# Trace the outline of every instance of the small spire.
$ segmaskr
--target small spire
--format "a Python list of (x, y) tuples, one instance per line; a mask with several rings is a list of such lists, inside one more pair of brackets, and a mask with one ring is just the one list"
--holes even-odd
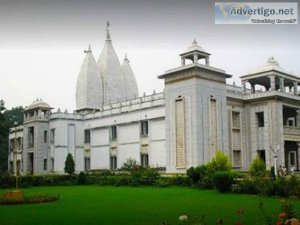
[(278, 65), (279, 67), (279, 64), (277, 60), (276, 61), (274, 57), (270, 57), (269, 59), (268, 57), (267, 64), (270, 65)]
[(127, 55), (127, 53), (125, 53), (124, 61), (128, 61), (129, 62)]
[(194, 38), (193, 43), (193, 45), (197, 46), (197, 43), (196, 38)]
[(107, 21), (106, 26), (106, 40), (109, 41), (111, 40), (110, 37), (109, 29), (110, 23), (111, 22)]
[(84, 53), (91, 53), (92, 52), (90, 43), (88, 46), (88, 50), (84, 50)]

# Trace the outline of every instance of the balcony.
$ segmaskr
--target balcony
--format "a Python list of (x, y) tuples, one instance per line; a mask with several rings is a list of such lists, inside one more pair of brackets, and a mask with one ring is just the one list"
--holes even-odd
[(288, 126), (284, 126), (284, 139), (290, 141), (300, 141), (300, 127)]

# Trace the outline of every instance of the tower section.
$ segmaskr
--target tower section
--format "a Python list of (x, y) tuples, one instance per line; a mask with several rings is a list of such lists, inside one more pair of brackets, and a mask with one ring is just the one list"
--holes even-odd
[[(177, 68), (169, 70), (158, 77), (165, 80), (166, 123), (166, 164), (167, 172), (176, 173), (184, 173), (190, 167), (206, 163), (213, 158), (217, 150), (228, 152), (227, 122), (226, 91), (226, 78), (232, 77), (223, 70), (209, 66), (209, 58), (210, 54), (200, 47), (194, 39), (193, 44), (186, 51), (181, 54), (181, 66)], [(204, 63), (201, 62), (204, 58)]]

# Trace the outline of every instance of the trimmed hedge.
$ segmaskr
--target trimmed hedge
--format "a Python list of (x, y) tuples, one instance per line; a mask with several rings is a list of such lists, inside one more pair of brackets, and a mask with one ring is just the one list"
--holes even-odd
[(237, 193), (250, 194), (255, 194), (271, 196), (287, 197), (294, 196), (300, 198), (300, 179), (294, 175), (293, 176), (287, 177), (282, 177), (275, 179), (275, 180), (269, 177), (257, 177), (250, 179), (252, 178), (245, 178), (241, 180), (234, 185), (233, 192)]
[(234, 185), (234, 180), (237, 176), (237, 174), (233, 172), (225, 171), (221, 171), (213, 174), (213, 182), (215, 187), (219, 192), (224, 193), (222, 192), (227, 192), (231, 191), (232, 187), (233, 183)]

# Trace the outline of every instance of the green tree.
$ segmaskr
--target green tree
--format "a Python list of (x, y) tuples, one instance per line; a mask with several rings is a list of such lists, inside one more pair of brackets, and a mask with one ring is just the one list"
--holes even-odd
[(13, 108), (9, 110), (7, 110), (5, 106), (5, 102), (2, 100), (0, 100), (0, 173), (1, 171), (5, 171), (7, 170), (8, 148), (8, 144), (9, 128), (10, 128), (14, 126), (14, 122), (17, 122), (20, 126), (23, 122), (23, 113), (24, 109), (21, 106)]
[(72, 154), (69, 153), (67, 156), (65, 163), (64, 171), (70, 175), (71, 176), (75, 171), (75, 164)]

